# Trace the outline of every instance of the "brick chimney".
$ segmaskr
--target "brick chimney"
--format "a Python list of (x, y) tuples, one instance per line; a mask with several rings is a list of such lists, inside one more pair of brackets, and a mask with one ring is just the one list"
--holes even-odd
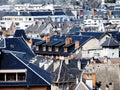
[(97, 12), (96, 9), (92, 9), (92, 13), (94, 17), (95, 16)]
[(46, 43), (50, 42), (50, 35), (45, 35), (44, 38), (46, 42)]
[(79, 41), (75, 41), (75, 49), (79, 48), (80, 45), (78, 44), (80, 44)]
[(66, 38), (65, 41), (65, 45), (67, 45), (71, 43), (72, 42), (72, 38)]
[[(84, 73), (83, 75), (83, 79), (84, 78), (87, 85), (89, 86), (90, 84), (90, 87), (92, 87), (96, 85), (96, 77), (95, 73)], [(91, 84), (88, 83), (90, 82)]]
[(8, 34), (7, 30), (3, 30), (2, 33), (4, 36), (7, 36)]

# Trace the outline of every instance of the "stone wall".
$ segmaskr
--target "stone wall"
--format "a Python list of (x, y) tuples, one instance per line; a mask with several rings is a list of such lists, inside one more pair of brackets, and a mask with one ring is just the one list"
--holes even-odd
[(95, 73), (96, 74), (96, 78), (97, 82), (101, 81), (102, 82), (101, 85), (101, 89), (104, 90), (105, 90), (106, 84), (110, 85), (108, 86), (112, 88), (109, 90), (120, 90), (120, 63), (115, 63), (117, 64), (90, 64), (86, 71), (88, 73)]

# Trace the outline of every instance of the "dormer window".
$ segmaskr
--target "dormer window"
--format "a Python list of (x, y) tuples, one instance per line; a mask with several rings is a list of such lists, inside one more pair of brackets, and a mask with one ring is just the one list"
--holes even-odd
[(25, 69), (21, 69), (17, 70), (0, 70), (0, 82), (25, 82), (26, 80), (26, 76), (27, 70)]
[(65, 47), (64, 50), (64, 52), (68, 52), (68, 48)]
[(46, 51), (46, 46), (43, 46), (43, 51)]
[(57, 46), (55, 49), (55, 52), (58, 52), (59, 50), (59, 48)]
[(36, 51), (40, 50), (39, 49), (39, 46), (36, 46)]
[(50, 47), (52, 46), (48, 47), (48, 51), (52, 51), (52, 47)]

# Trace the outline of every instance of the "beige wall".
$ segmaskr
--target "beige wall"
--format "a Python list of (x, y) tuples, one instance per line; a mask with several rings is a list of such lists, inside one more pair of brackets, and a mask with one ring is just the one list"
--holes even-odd
[(106, 35), (101, 38), (99, 44), (100, 42), (100, 45), (106, 41), (106, 39), (110, 37), (111, 36)]
[(82, 50), (84, 50), (93, 49), (99, 45), (99, 40), (98, 40), (95, 38), (94, 38), (90, 40), (83, 45)]
[(101, 81), (102, 83), (101, 90), (105, 90), (106, 83), (107, 84), (112, 83), (113, 87), (113, 88), (109, 90), (120, 90), (120, 63), (112, 64), (113, 63), (109, 64), (99, 63), (101, 64), (90, 64), (87, 69), (86, 71), (90, 73), (93, 72), (96, 74), (96, 78), (97, 82)]

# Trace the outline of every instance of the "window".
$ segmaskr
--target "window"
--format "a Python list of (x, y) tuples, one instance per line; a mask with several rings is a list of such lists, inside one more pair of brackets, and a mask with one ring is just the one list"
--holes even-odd
[(1, 22), (1, 24), (5, 24), (5, 22)]
[(4, 81), (5, 79), (5, 74), (4, 73), (0, 73), (0, 81)]
[(64, 52), (68, 52), (68, 48), (64, 48)]
[(32, 18), (29, 18), (29, 22), (31, 19)]
[(47, 48), (49, 49), (47, 50), (52, 51), (52, 47), (51, 46)]
[(27, 70), (25, 69), (21, 69), (17, 70), (0, 70), (0, 82), (22, 82), (20, 81), (25, 82), (26, 80), (26, 74)]
[(57, 46), (55, 49), (55, 52), (58, 52), (59, 50), (59, 48)]
[(36, 46), (36, 51), (40, 50), (39, 49), (39, 46)]
[(18, 73), (18, 81), (24, 81), (25, 79), (25, 73)]
[(44, 45), (43, 47), (43, 51), (46, 51), (46, 47)]
[(25, 25), (25, 27), (28, 27), (28, 25)]
[(18, 27), (19, 23), (18, 22), (15, 23)]
[(7, 73), (6, 76), (6, 81), (16, 81), (16, 73)]

